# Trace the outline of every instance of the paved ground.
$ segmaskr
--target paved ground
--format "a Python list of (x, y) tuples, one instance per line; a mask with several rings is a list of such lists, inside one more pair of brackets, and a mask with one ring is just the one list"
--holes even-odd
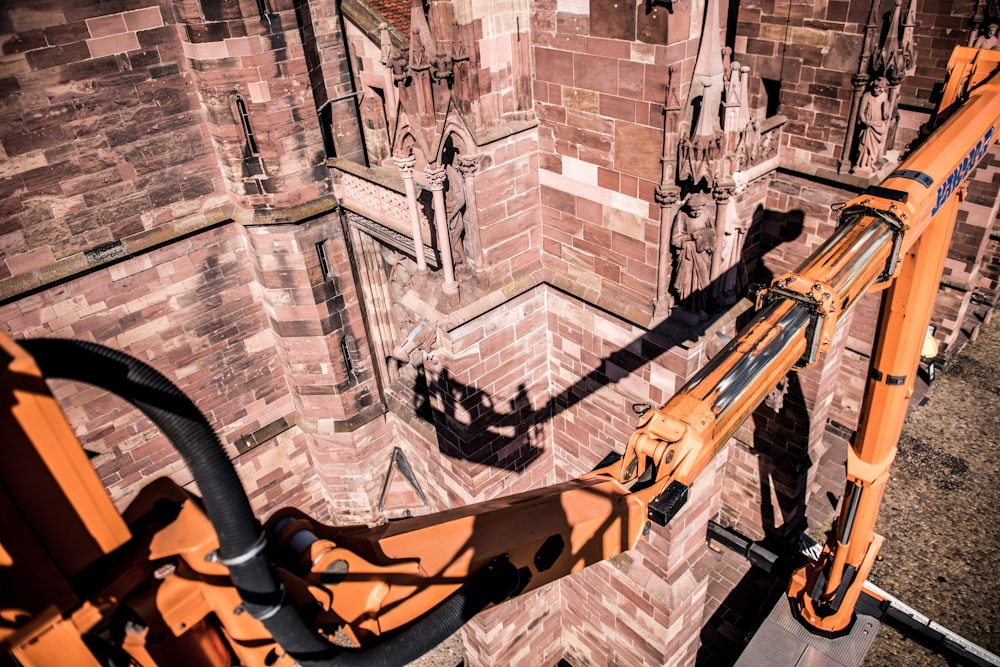
[[(995, 654), (1000, 654), (1000, 588), (996, 579), (1000, 568), (1000, 530), (997, 526), (997, 510), (1000, 505), (1000, 333), (1000, 317), (993, 317), (974, 343), (965, 346), (957, 357), (938, 373), (937, 379), (908, 417), (876, 530), (886, 537), (881, 560), (874, 567), (870, 580), (918, 611)], [(883, 626), (865, 665), (948, 665), (942, 658)]]

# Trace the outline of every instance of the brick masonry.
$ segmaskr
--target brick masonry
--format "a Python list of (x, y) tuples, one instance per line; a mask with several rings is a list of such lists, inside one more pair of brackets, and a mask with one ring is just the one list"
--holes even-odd
[(536, 114), (539, 120), (539, 171), (545, 264), (557, 278), (560, 286), (618, 313), (627, 307), (629, 316), (637, 321), (649, 318), (656, 283), (659, 207), (654, 204), (654, 190), (661, 177), (663, 106), (668, 64), (678, 66), (680, 78), (686, 85), (693, 67), (693, 54), (682, 41), (667, 46), (665, 34), (641, 43), (636, 37), (635, 18), (608, 32), (616, 23), (610, 2), (560, 3), (537, 1), (533, 12), (535, 76), (533, 82)]
[(4, 40), (3, 106), (0, 110), (0, 192), (2, 220), (0, 227), (0, 279), (43, 268), (58, 260), (148, 231), (178, 218), (209, 209), (226, 199), (209, 140), (203, 130), (197, 95), (190, 85), (172, 11), (149, 2), (151, 6), (108, 14), (85, 4), (72, 8), (43, 11), (25, 6), (9, 9), (14, 25), (25, 27)]
[[(302, 433), (289, 432), (274, 442), (236, 458), (235, 440), (281, 417), (294, 417), (295, 409), (275, 352), (275, 338), (256, 294), (257, 289), (241, 227), (227, 225), (0, 307), (5, 330), (18, 336), (53, 336), (95, 341), (122, 350), (157, 368), (189, 395), (213, 425), (231, 456), (235, 457), (254, 504), (261, 509), (277, 501), (303, 503), (327, 515), (323, 492), (312, 470)], [(156, 476), (169, 475), (179, 483), (188, 484), (192, 479), (176, 453), (154, 426), (124, 402), (100, 390), (75, 383), (58, 382), (53, 390), (85, 448), (97, 455), (91, 460), (119, 507), (128, 503), (138, 488)]]

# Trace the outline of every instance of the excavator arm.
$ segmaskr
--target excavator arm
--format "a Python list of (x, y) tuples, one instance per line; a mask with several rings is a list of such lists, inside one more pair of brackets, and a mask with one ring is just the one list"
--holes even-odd
[[(836, 232), (798, 268), (759, 293), (755, 318), (664, 405), (643, 415), (622, 456), (573, 481), (519, 495), (373, 527), (331, 527), (292, 509), (278, 510), (262, 527), (254, 517), (234, 471), (210, 427), (190, 401), (161, 374), (129, 356), (91, 344), (45, 340), (16, 342), (0, 337), (5, 362), (0, 391), (10, 408), (0, 415), (2, 431), (10, 435), (0, 470), (0, 573), (4, 590), (0, 613), (0, 645), (25, 665), (66, 664), (103, 665), (130, 660), (146, 665), (285, 665), (402, 664), (429, 649), (481, 610), (631, 548), (656, 524), (665, 525), (681, 509), (699, 474), (787, 372), (816, 362), (831, 343), (836, 322), (868, 291), (887, 288), (860, 429), (849, 453), (844, 511), (820, 558), (795, 574), (789, 590), (803, 620), (822, 632), (837, 632), (848, 625), (856, 598), (881, 541), (872, 531), (897, 441), (963, 183), (1000, 131), (1000, 80), (995, 53), (959, 48), (953, 57), (940, 128), (884, 182), (845, 205)], [(198, 499), (164, 480), (147, 486), (121, 518), (108, 500), (42, 380), (59, 377), (93, 383), (131, 401), (164, 430), (182, 453), (203, 496)], [(336, 637), (340, 629), (360, 648), (347, 648)]]

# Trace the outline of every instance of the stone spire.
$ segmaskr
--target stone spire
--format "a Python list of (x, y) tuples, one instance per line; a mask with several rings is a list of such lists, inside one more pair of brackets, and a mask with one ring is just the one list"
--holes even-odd
[(722, 55), (718, 0), (707, 0), (703, 29), (684, 118), (689, 131), (682, 133), (679, 149), (679, 174), (682, 179), (689, 179), (695, 187), (703, 180), (712, 188), (722, 169), (721, 165), (723, 136), (721, 125), (722, 100), (726, 85), (726, 75)]
[(719, 111), (726, 82), (722, 56), (721, 35), (719, 23), (719, 7), (718, 0), (707, 0), (705, 18), (689, 98), (689, 105), (700, 96), (700, 112), (692, 137), (699, 136), (704, 137), (709, 136), (719, 129)]
[(879, 55), (884, 76), (892, 82), (896, 80), (900, 82), (905, 78), (906, 67), (904, 57), (899, 38), (902, 0), (895, 0), (893, 10), (886, 31), (886, 36)]

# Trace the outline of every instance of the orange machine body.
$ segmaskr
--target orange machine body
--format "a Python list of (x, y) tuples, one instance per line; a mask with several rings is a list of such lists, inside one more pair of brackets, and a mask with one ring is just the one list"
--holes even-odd
[(803, 621), (821, 632), (835, 634), (847, 630), (852, 622), (854, 607), (883, 539), (873, 531), (910, 399), (925, 338), (966, 179), (1000, 135), (1000, 53), (958, 47), (949, 62), (949, 79), (938, 115), (946, 119), (938, 130), (881, 184), (874, 195), (863, 195), (850, 204), (892, 213), (909, 227), (900, 245), (901, 259), (899, 270), (884, 296), (857, 433), (848, 451), (846, 488), (840, 515), (819, 558), (793, 574), (789, 592)]

